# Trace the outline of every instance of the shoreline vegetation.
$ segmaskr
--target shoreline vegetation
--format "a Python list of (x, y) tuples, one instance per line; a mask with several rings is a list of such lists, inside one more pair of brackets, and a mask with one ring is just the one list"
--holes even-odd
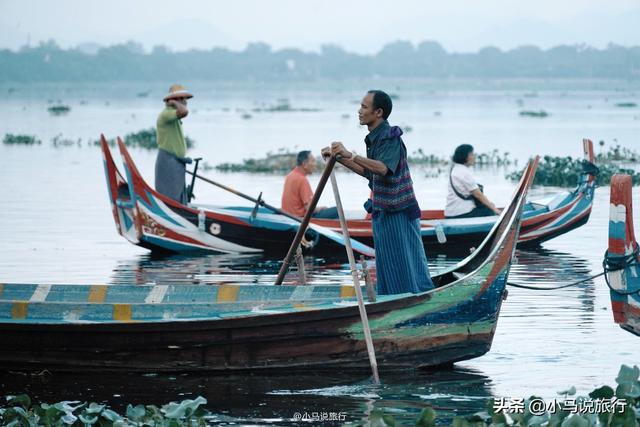
[[(454, 415), (448, 424), (458, 427), (486, 426), (519, 427), (537, 426), (544, 427), (579, 426), (637, 426), (640, 422), (640, 367), (622, 365), (615, 380), (617, 385), (613, 387), (606, 385), (594, 389), (586, 396), (576, 396), (575, 386), (557, 393), (562, 399), (545, 400), (535, 396), (526, 399), (502, 398), (495, 397), (484, 401), (484, 410), (466, 416)], [(74, 401), (64, 401), (53, 404), (33, 402), (27, 394), (6, 396), (6, 403), (0, 406), (0, 419), (2, 425), (23, 426), (37, 425), (54, 426), (81, 426), (96, 425), (104, 427), (153, 426), (206, 426), (217, 421), (217, 416), (206, 409), (207, 400), (202, 396), (177, 402), (172, 402), (159, 407), (155, 405), (127, 405), (125, 414), (119, 414), (103, 403)], [(377, 408), (356, 417), (361, 420), (368, 420), (367, 425), (383, 427), (400, 425), (414, 425), (418, 427), (433, 427), (444, 424), (443, 417), (438, 418), (437, 409), (426, 403), (413, 423), (407, 424), (408, 420), (396, 421), (394, 413), (383, 408)], [(310, 422), (314, 419), (304, 420), (304, 414), (296, 413), (301, 417), (292, 421)], [(233, 414), (226, 414), (230, 421)]]
[[(133, 132), (125, 135), (122, 139), (126, 146), (153, 150), (158, 148), (157, 141), (156, 129), (152, 127), (150, 128), (144, 129), (137, 132)], [(193, 148), (195, 145), (195, 141), (186, 135), (185, 140), (187, 148)], [(116, 138), (107, 139), (108, 144), (113, 148), (116, 144)], [(100, 146), (100, 140), (94, 140), (92, 144), (96, 146)]]
[[(222, 163), (215, 166), (214, 169), (224, 172), (239, 172), (258, 173), (287, 174), (295, 167), (296, 163), (297, 151), (292, 151), (286, 148), (280, 148), (275, 152), (270, 151), (266, 153), (265, 157), (244, 159), (241, 163)], [(422, 149), (418, 149), (408, 156), (408, 162), (412, 165), (431, 168), (442, 168), (450, 165), (450, 159), (446, 157), (440, 157), (432, 154), (426, 155)], [(492, 152), (486, 153), (478, 153), (476, 156), (476, 164), (483, 167), (488, 166), (509, 166), (513, 164), (517, 164), (517, 160), (511, 159), (509, 151), (501, 153), (496, 148)], [(322, 164), (322, 160), (320, 156), (316, 156), (316, 160), (318, 164)]]
[[(201, 166), (204, 171), (214, 169), (226, 173), (287, 174), (295, 167), (297, 152), (287, 148), (280, 148), (275, 151), (268, 151), (264, 157), (243, 159), (241, 163), (223, 163), (213, 166), (205, 161)], [(640, 185), (640, 172), (636, 171), (640, 165), (640, 152), (617, 144), (605, 150), (605, 141), (599, 141), (600, 151), (596, 156), (596, 164), (599, 170), (596, 179), (597, 185), (608, 185), (613, 175), (617, 173), (623, 173), (631, 175), (634, 185)], [(540, 162), (534, 183), (543, 186), (571, 187), (575, 185), (582, 173), (584, 161), (580, 158), (546, 155)], [(412, 152), (408, 157), (409, 164), (418, 168), (429, 177), (437, 177), (447, 172), (451, 164), (450, 158), (425, 153), (421, 148)], [(476, 167), (481, 168), (493, 167), (510, 168), (518, 166), (518, 160), (511, 158), (510, 153), (495, 149), (489, 152), (476, 153)], [(150, 150), (157, 149), (156, 133), (154, 127), (127, 134), (122, 138), (126, 146)], [(61, 133), (51, 139), (50, 144), (57, 148), (76, 146), (100, 146), (100, 140), (88, 141), (66, 138)], [(5, 134), (2, 143), (8, 145), (41, 145), (43, 141), (32, 135)], [(515, 171), (505, 175), (508, 180), (516, 181), (520, 180), (521, 171)], [(191, 137), (185, 137), (188, 148), (192, 148), (197, 144)], [(115, 146), (115, 138), (107, 141), (111, 147)], [(319, 165), (323, 163), (319, 155), (316, 159)]]
[[(635, 170), (640, 163), (640, 152), (618, 145), (611, 147), (604, 152), (604, 141), (600, 141), (601, 152), (596, 154), (596, 159), (595, 163), (598, 170), (596, 177), (596, 185), (609, 185), (614, 174), (627, 174), (631, 176), (633, 185), (640, 185), (640, 173)], [(534, 181), (534, 185), (545, 186), (570, 187), (575, 186), (583, 172), (584, 162), (582, 158), (555, 156), (544, 156), (539, 164)], [(522, 171), (515, 171), (506, 175), (509, 180), (517, 182), (521, 177)]]
[[(583, 44), (560, 45), (545, 50), (531, 44), (508, 50), (488, 46), (471, 53), (448, 52), (437, 42), (428, 40), (415, 44), (408, 41), (397, 41), (383, 45), (376, 54), (358, 54), (332, 44), (322, 45), (318, 52), (305, 51), (295, 48), (274, 49), (267, 44), (259, 42), (251, 43), (243, 50), (239, 51), (216, 47), (206, 50), (172, 51), (165, 46), (155, 46), (149, 53), (136, 41), (109, 46), (85, 45), (63, 50), (53, 39), (35, 46), (24, 46), (17, 51), (0, 49), (0, 82), (121, 81), (173, 81), (178, 74), (184, 80), (283, 81), (309, 81), (321, 79), (402, 78), (593, 78), (637, 79), (637, 65), (640, 60), (640, 46), (627, 47), (611, 44), (601, 50)], [(137, 97), (148, 97), (148, 92), (138, 92)]]

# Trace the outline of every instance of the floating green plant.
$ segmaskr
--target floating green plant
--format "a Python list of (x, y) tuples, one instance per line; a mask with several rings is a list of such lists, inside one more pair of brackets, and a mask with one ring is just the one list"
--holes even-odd
[[(549, 186), (570, 187), (575, 186), (583, 172), (583, 160), (570, 157), (544, 156), (540, 163), (536, 172), (534, 183), (536, 185)], [(630, 175), (635, 186), (640, 184), (640, 174), (633, 169), (623, 167), (623, 164), (636, 162), (638, 158), (637, 154), (631, 150), (621, 148), (620, 145), (610, 149), (608, 153), (597, 155), (596, 160), (598, 171), (595, 182), (599, 185), (609, 185), (611, 178), (614, 174), (622, 173)], [(522, 171), (516, 171), (507, 175), (507, 178), (513, 181), (519, 181)], [(624, 153), (630, 157), (625, 157)]]
[(5, 134), (3, 139), (3, 143), (11, 145), (13, 144), (18, 145), (37, 145), (41, 144), (41, 140), (37, 139), (35, 136), (27, 135), (23, 135)]
[(62, 134), (58, 134), (51, 140), (51, 144), (55, 147), (73, 146), (74, 145), (81, 146), (82, 142), (80, 138), (76, 140), (75, 140), (68, 138), (64, 138)]
[(527, 399), (501, 398), (494, 398), (487, 401), (484, 410), (468, 416), (456, 416), (447, 424), (440, 419), (436, 410), (431, 405), (423, 408), (415, 422), (408, 424), (404, 421), (398, 424), (393, 414), (382, 409), (374, 409), (369, 415), (368, 425), (374, 425), (380, 427), (389, 427), (399, 425), (414, 425), (418, 427), (434, 427), (438, 425), (449, 425), (456, 427), (569, 427), (611, 426), (634, 427), (640, 425), (640, 384), (638, 380), (640, 373), (638, 366), (630, 367), (623, 364), (616, 379), (617, 387), (603, 386), (595, 389), (586, 396), (577, 396), (575, 387), (557, 393), (564, 398), (560, 400), (547, 401), (533, 395)]
[[(274, 152), (268, 152), (265, 157), (244, 159), (241, 163), (224, 163), (216, 165), (215, 169), (226, 172), (272, 173), (288, 173), (296, 164), (297, 152), (290, 151), (288, 148), (281, 148)], [(411, 154), (407, 159), (410, 164), (418, 166), (437, 167), (445, 166), (450, 164), (450, 158), (437, 156), (432, 154), (425, 154), (422, 149), (418, 149)], [(513, 164), (508, 152), (500, 153), (497, 149), (487, 153), (478, 153), (476, 156), (476, 163), (480, 166), (502, 166)], [(316, 157), (317, 163), (321, 164), (322, 158)], [(445, 170), (440, 170), (435, 176), (443, 172)]]
[[(156, 131), (153, 127), (130, 133), (124, 136), (123, 141), (127, 147), (137, 147), (147, 149), (157, 149)], [(192, 148), (196, 142), (187, 136), (185, 140), (187, 148)], [(115, 144), (115, 139), (108, 140), (109, 145), (114, 146)], [(101, 142), (97, 140), (93, 143), (98, 146)]]
[(543, 110), (536, 111), (528, 110), (522, 110), (524, 111), (520, 111), (519, 115), (524, 117), (545, 118), (549, 116), (550, 114)]
[(638, 106), (637, 103), (631, 102), (622, 102), (620, 103), (616, 103), (615, 105), (616, 107), (625, 108), (634, 108)]
[(55, 404), (39, 403), (34, 403), (29, 396), (24, 394), (15, 396), (6, 396), (6, 406), (0, 406), (0, 423), (5, 426), (89, 426), (94, 425), (104, 427), (163, 426), (207, 426), (206, 418), (212, 415), (202, 406), (207, 403), (206, 399), (200, 396), (192, 400), (188, 399), (181, 402), (172, 402), (160, 407), (153, 405), (128, 405), (125, 414), (119, 414), (104, 404), (75, 401), (63, 401)]
[(297, 153), (292, 152), (284, 148), (280, 148), (277, 153), (269, 152), (262, 158), (251, 158), (245, 159), (240, 163), (224, 163), (216, 165), (215, 169), (226, 172), (238, 172), (261, 173), (287, 173), (293, 169), (296, 165)]
[(273, 105), (265, 105), (261, 107), (257, 107), (252, 109), (253, 112), (317, 112), (322, 110), (315, 108), (296, 108), (292, 107), (288, 99), (284, 98), (283, 99), (279, 99), (277, 103)]
[(71, 109), (71, 107), (67, 105), (63, 105), (62, 104), (58, 105), (54, 105), (47, 108), (47, 110), (50, 114), (55, 115), (63, 115), (69, 113)]
[[(475, 158), (476, 165), (481, 166), (507, 166), (513, 164), (514, 162), (510, 157), (510, 152), (504, 152), (500, 153), (496, 148), (490, 152), (486, 152), (476, 153)], [(421, 148), (412, 153), (407, 159), (410, 164), (425, 166), (445, 166), (451, 164), (451, 159), (447, 157), (441, 157), (431, 154), (427, 155)]]

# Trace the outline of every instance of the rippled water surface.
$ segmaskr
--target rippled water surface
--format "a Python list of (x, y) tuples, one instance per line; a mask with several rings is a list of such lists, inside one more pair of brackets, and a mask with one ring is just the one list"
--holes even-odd
[[(457, 364), (454, 370), (383, 375), (381, 386), (373, 386), (368, 377), (355, 375), (234, 376), (154, 375), (119, 376), (0, 373), (1, 395), (26, 391), (40, 400), (94, 399), (122, 408), (128, 403), (156, 404), (202, 395), (220, 423), (288, 425), (295, 412), (342, 412), (349, 423), (360, 423), (373, 408), (383, 408), (400, 419), (411, 420), (427, 404), (448, 415), (480, 411), (488, 397), (527, 397), (534, 394), (549, 398), (574, 384), (582, 394), (604, 383), (612, 385), (620, 365), (640, 363), (640, 338), (623, 331), (612, 321), (608, 290), (601, 278), (567, 289), (540, 291), (512, 288), (503, 307), (491, 352), (480, 358)], [(270, 283), (278, 272), (279, 260), (250, 256), (151, 257), (145, 250), (132, 246), (117, 235), (108, 204), (100, 151), (86, 142), (103, 131), (112, 136), (151, 126), (160, 104), (149, 99), (118, 98), (116, 89), (78, 92), (63, 86), (52, 88), (20, 88), (0, 106), (0, 133), (33, 133), (45, 141), (38, 147), (0, 145), (2, 200), (0, 212), (0, 282), (144, 284), (151, 283), (199, 283), (205, 285), (227, 282)], [(472, 142), (483, 152), (493, 148), (508, 149), (521, 163), (532, 154), (580, 155), (582, 136), (639, 149), (640, 111), (615, 109), (612, 105), (619, 100), (638, 100), (634, 89), (605, 88), (540, 90), (535, 98), (523, 98), (533, 108), (543, 107), (553, 113), (547, 120), (521, 119), (516, 104), (527, 88), (442, 90), (425, 87), (414, 93), (401, 86), (396, 120), (414, 127), (405, 139), (410, 150), (418, 148), (444, 156), (460, 142)], [(287, 89), (280, 97), (278, 88), (257, 88), (256, 93), (231, 87), (224, 90), (195, 85), (199, 90), (191, 105), (197, 111), (184, 122), (185, 130), (199, 142), (192, 154), (203, 154), (209, 162), (234, 161), (286, 147), (317, 149), (334, 138), (344, 138), (348, 146), (360, 146), (364, 131), (353, 124), (359, 90), (328, 88)], [(519, 251), (509, 279), (513, 282), (548, 287), (564, 284), (599, 273), (607, 239), (609, 188), (597, 188), (592, 216), (586, 226), (549, 242), (537, 251)], [(283, 177), (271, 175), (225, 174), (211, 170), (206, 174), (253, 196), (262, 191), (264, 199), (278, 206)], [(431, 177), (426, 171), (415, 167), (412, 172), (422, 208), (441, 208), (445, 202), (446, 176)], [(342, 283), (350, 281), (349, 269), (342, 261), (306, 257), (311, 282)], [(477, 172), (489, 198), (503, 206), (509, 200), (514, 184), (503, 179), (507, 170), (495, 168)], [(272, 101), (287, 96), (295, 106), (321, 108), (319, 112), (262, 113), (243, 121), (234, 108), (250, 108), (263, 100)], [(359, 209), (368, 192), (364, 180), (341, 172), (338, 177), (346, 209)], [(201, 185), (197, 190), (198, 200), (219, 204), (243, 204), (232, 195)], [(145, 179), (153, 183), (154, 152), (131, 150)], [(53, 118), (46, 113), (47, 100), (62, 97), (72, 105), (71, 114)], [(51, 147), (49, 140), (58, 134), (82, 139), (81, 144), (62, 148)], [(457, 260), (428, 253), (432, 272), (447, 267)], [(554, 188), (533, 188), (533, 198), (560, 191)], [(329, 191), (321, 199), (323, 205), (333, 204)], [(637, 187), (633, 192), (637, 207), (640, 195)]]

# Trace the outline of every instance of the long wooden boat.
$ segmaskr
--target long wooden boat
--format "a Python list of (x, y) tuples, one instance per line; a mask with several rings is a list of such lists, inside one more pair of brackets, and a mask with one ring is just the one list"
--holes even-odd
[(639, 245), (635, 238), (633, 222), (632, 197), (632, 178), (627, 175), (616, 175), (612, 178), (611, 185), (609, 227), (608, 249), (605, 259), (605, 265), (614, 271), (610, 271), (607, 276), (607, 282), (610, 288), (610, 295), (614, 320), (621, 328), (640, 336), (640, 262)]
[[(298, 227), (298, 222), (263, 208), (241, 207), (221, 207), (193, 204), (183, 205), (165, 197), (154, 190), (143, 179), (126, 147), (119, 141), (119, 148), (124, 161), (126, 180), (116, 166), (106, 141), (103, 136), (101, 141), (104, 158), (104, 165), (112, 210), (118, 232), (133, 244), (158, 252), (175, 252), (210, 251), (224, 253), (266, 253), (281, 257), (286, 253)], [(518, 243), (519, 247), (537, 246), (545, 241), (568, 232), (587, 222), (591, 211), (595, 186), (593, 163), (595, 159), (592, 141), (584, 139), (583, 146), (587, 168), (574, 191), (561, 192), (543, 200), (531, 201), (524, 206), (522, 229)], [(445, 219), (443, 211), (422, 211), (421, 236), (428, 254), (432, 256), (442, 253), (466, 255), (481, 243), (496, 222), (498, 216), (462, 219)], [(344, 253), (339, 220), (313, 219), (306, 237), (312, 244), (308, 251), (319, 256), (330, 256)], [(347, 223), (351, 237), (363, 244), (354, 246), (355, 251), (372, 257), (373, 237), (370, 219), (359, 213), (347, 212)]]
[[(220, 286), (187, 285), (121, 286), (87, 285), (3, 284), (0, 288), (0, 364), (2, 368), (101, 371), (110, 370), (133, 371), (211, 371), (302, 369), (307, 372), (317, 370), (368, 369), (369, 363), (353, 285), (316, 285), (288, 286), (228, 284)], [(490, 350), (521, 223), (521, 215), (538, 160), (530, 162), (510, 203), (478, 249), (462, 262), (433, 278), (437, 287), (431, 291), (415, 294), (380, 295), (375, 302), (367, 301), (366, 307), (380, 370), (446, 365), (480, 356)]]

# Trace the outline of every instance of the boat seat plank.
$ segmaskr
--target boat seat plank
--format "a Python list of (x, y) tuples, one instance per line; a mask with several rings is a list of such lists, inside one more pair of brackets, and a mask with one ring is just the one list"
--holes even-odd
[(61, 284), (44, 285), (28, 284), (10, 284), (3, 284), (0, 300), (5, 302), (20, 301), (27, 301), (79, 303), (168, 304), (220, 304), (237, 302), (294, 301), (347, 299), (355, 297), (355, 288), (351, 285), (325, 285), (279, 286), (250, 284), (200, 285), (83, 285)]

